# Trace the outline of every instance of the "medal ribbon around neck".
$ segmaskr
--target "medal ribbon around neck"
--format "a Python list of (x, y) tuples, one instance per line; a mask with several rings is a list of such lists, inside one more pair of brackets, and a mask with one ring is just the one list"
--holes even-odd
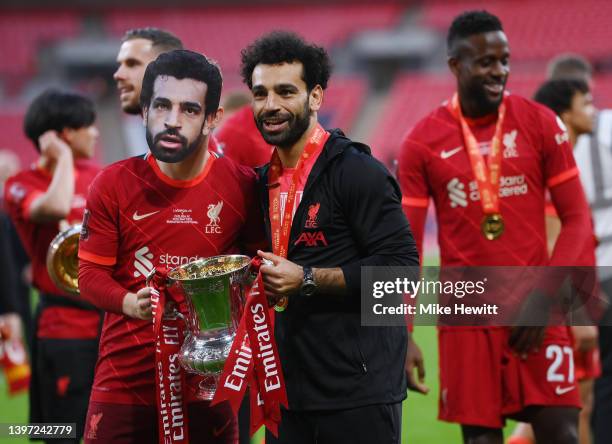
[(463, 117), (457, 93), (452, 97), (452, 108), (461, 125), (462, 133), (467, 152), (475, 179), (476, 179), (481, 201), (481, 205), (486, 218), (493, 217), (501, 219), (499, 204), (499, 195), (502, 155), (501, 145), (502, 129), (506, 111), (505, 101), (503, 100), (499, 107), (497, 122), (494, 135), (491, 141), (490, 151), (487, 163), (480, 152), (478, 143), (464, 117)]
[[(293, 219), (293, 209), (296, 196), (298, 183), (304, 169), (306, 161), (316, 153), (326, 142), (330, 135), (318, 124), (314, 130), (309, 140), (301, 154), (292, 177), (282, 218), (281, 220), (281, 196), (279, 180), (283, 169), (278, 152), (278, 148), (275, 148), (271, 160), (268, 178), (269, 200), (270, 201), (269, 212), (271, 228), (272, 244), (272, 249), (274, 254), (287, 259), (289, 241)], [(275, 305), (275, 310), (282, 311), (286, 308), (288, 298), (284, 297)]]

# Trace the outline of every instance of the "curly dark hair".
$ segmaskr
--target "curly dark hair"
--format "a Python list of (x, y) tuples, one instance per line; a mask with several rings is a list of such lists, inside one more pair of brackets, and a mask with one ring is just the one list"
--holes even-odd
[(29, 106), (24, 117), (23, 129), (25, 134), (32, 142), (38, 151), (40, 151), (38, 139), (42, 134), (49, 130), (54, 130), (60, 133), (64, 128), (77, 129), (91, 126), (94, 122), (96, 118), (96, 114), (93, 102), (88, 98), (76, 93), (54, 89), (48, 89), (36, 97)]
[(447, 36), (447, 49), (450, 55), (453, 51), (456, 42), (476, 34), (497, 31), (503, 31), (503, 27), (501, 22), (498, 17), (484, 10), (477, 10), (473, 11), (467, 11), (461, 14), (454, 19), (449, 29)]
[(300, 62), (303, 66), (303, 78), (310, 92), (316, 85), (320, 85), (322, 89), (326, 89), (332, 68), (329, 56), (324, 48), (312, 44), (308, 44), (297, 34), (285, 31), (274, 31), (257, 39), (254, 43), (242, 50), (241, 55), (242, 62), (241, 72), (244, 83), (252, 89), (252, 74), (255, 67), (260, 64), (274, 64)]
[(219, 107), (222, 85), (222, 76), (219, 67), (205, 56), (199, 53), (188, 50), (176, 50), (160, 54), (156, 59), (147, 66), (143, 80), (140, 101), (141, 108), (149, 108), (150, 103), (153, 95), (153, 88), (156, 78), (160, 76), (170, 76), (181, 80), (186, 78), (204, 82), (207, 86), (205, 101), (205, 116), (215, 113)]
[(576, 93), (580, 93), (585, 94), (589, 93), (589, 88), (586, 82), (581, 79), (554, 79), (546, 82), (538, 89), (534, 96), (534, 100), (546, 106), (554, 111), (557, 115), (561, 115), (562, 113), (571, 109), (572, 105), (572, 99)]

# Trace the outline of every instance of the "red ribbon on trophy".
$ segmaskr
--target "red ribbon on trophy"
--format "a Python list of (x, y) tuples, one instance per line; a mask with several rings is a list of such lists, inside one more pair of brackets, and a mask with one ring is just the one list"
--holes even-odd
[(249, 266), (250, 277), (254, 278), (246, 287), (246, 305), (230, 353), (224, 365), (223, 371), (211, 405), (228, 400), (234, 413), (238, 411), (248, 384), (251, 388), (251, 418), (250, 431), (252, 435), (261, 425), (265, 425), (274, 435), (278, 437), (278, 428), (281, 418), (280, 406), (288, 407), (285, 383), (275, 340), (271, 315), (264, 289), (262, 277), (259, 269), (263, 261), (260, 257), (254, 257)]
[(171, 293), (167, 291), (167, 269), (156, 269), (147, 279), (148, 285), (152, 287), (151, 298), (155, 344), (155, 355), (156, 395), (158, 411), (158, 427), (159, 443), (165, 444), (184, 443), (189, 443), (188, 430), (188, 422), (185, 384), (186, 384), (185, 372), (179, 362), (179, 351), (184, 339), (183, 335), (184, 325), (177, 312), (171, 313), (166, 313), (166, 304), (172, 297)]

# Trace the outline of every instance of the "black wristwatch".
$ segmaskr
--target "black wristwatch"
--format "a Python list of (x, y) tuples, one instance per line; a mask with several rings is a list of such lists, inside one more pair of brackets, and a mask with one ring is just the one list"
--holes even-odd
[(314, 278), (312, 267), (308, 266), (303, 266), (303, 281), (300, 292), (301, 296), (310, 297), (316, 292), (317, 288)]

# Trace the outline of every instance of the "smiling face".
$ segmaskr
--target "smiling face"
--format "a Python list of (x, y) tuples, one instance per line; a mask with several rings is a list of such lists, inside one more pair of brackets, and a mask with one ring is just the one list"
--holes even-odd
[(158, 53), (154, 48), (150, 40), (142, 38), (137, 38), (123, 42), (120, 48), (117, 58), (118, 67), (113, 76), (120, 94), (120, 102), (123, 111), (130, 114), (140, 114), (141, 110), (139, 102), (143, 78), (147, 65), (157, 57)]
[(459, 41), (454, 55), (449, 58), (448, 63), (451, 70), (457, 79), (459, 96), (465, 114), (471, 117), (478, 117), (496, 112), (502, 100), (507, 80), (510, 72), (509, 61), (510, 56), (507, 38), (502, 31), (493, 31), (473, 35)]
[(208, 86), (203, 82), (188, 78), (180, 80), (171, 76), (158, 76), (155, 80), (153, 87), (153, 94), (149, 106), (143, 110), (146, 127), (146, 139), (154, 157), (162, 162), (175, 163), (183, 161), (201, 149), (206, 149), (205, 145), (206, 137), (214, 126), (215, 112), (205, 118), (205, 99)]
[(320, 107), (322, 96), (322, 88), (317, 85), (309, 92), (303, 78), (303, 65), (299, 62), (270, 65), (264, 64), (257, 65), (253, 71), (252, 76), (253, 109), (256, 124), (264, 139), (267, 143), (285, 149), (291, 148), (302, 136), (311, 123), (311, 119), (316, 119), (315, 113)]

